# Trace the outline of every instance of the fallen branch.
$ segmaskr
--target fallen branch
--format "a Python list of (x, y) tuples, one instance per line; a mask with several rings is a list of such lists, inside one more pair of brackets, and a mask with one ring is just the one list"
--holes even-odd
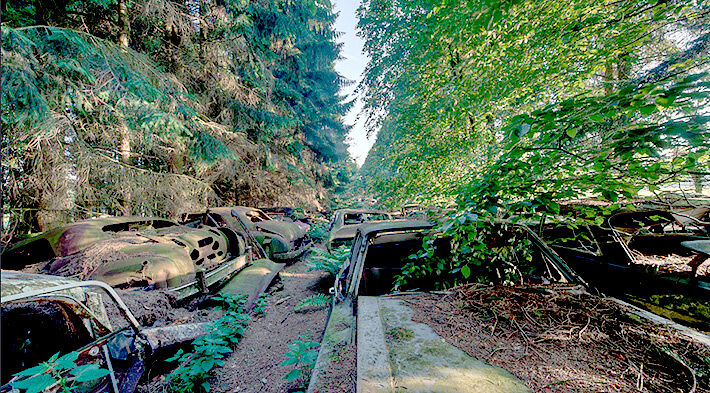
[(663, 352), (670, 356), (674, 359), (688, 370), (690, 371), (693, 380), (693, 384), (691, 390), (687, 393), (695, 393), (697, 388), (697, 380), (695, 370), (693, 369), (682, 360), (678, 355), (673, 352), (669, 350), (664, 349)]

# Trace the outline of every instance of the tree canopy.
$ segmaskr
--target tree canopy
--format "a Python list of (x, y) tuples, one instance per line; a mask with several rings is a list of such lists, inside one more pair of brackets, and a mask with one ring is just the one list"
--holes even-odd
[(641, 189), (652, 192), (692, 170), (706, 169), (708, 159), (707, 88), (708, 5), (690, 1), (502, 1), (496, 0), (452, 1), (368, 0), (360, 9), (360, 27), (371, 60), (363, 83), (373, 131), (379, 129), (378, 139), (363, 168), (372, 188), (390, 201), (413, 199), (470, 204), (483, 208), (536, 206), (555, 210), (554, 200), (596, 196), (612, 201), (636, 196)]
[[(422, 250), (405, 266), (396, 284), (403, 285), (411, 279), (432, 279), (443, 288), (468, 280), (486, 280), (501, 272), (501, 263), (530, 260), (530, 243), (514, 234), (501, 249), (492, 249), (485, 239), (499, 235), (500, 226), (512, 222), (539, 223), (540, 231), (545, 220), (577, 229), (580, 224), (603, 224), (606, 213), (621, 208), (634, 199), (655, 194), (695, 173), (707, 173), (710, 154), (708, 51), (710, 35), (710, 7), (705, 2), (644, 0), (572, 1), (494, 0), (453, 1), (365, 0), (360, 10), (360, 30), (371, 58), (361, 89), (366, 93), (370, 132), (378, 131), (377, 140), (361, 171), (369, 189), (379, 194), (383, 203), (397, 206), (412, 201), (455, 208), (440, 216), (435, 233), (424, 238)], [(589, 198), (602, 200), (603, 208), (561, 209), (562, 205)], [(441, 236), (451, 241), (439, 250)]]

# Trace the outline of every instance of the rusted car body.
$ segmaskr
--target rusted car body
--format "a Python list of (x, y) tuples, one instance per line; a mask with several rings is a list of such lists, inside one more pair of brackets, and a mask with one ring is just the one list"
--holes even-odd
[(292, 222), (282, 221), (274, 219), (259, 209), (247, 207), (219, 207), (209, 209), (205, 212), (193, 214), (182, 214), (182, 221), (185, 225), (193, 227), (208, 227), (229, 229), (245, 236), (253, 237), (260, 245), (268, 257), (275, 261), (287, 261), (299, 257), (313, 246), (307, 229)]
[(354, 238), (359, 226), (365, 223), (375, 221), (390, 220), (394, 218), (392, 214), (384, 211), (367, 209), (342, 209), (335, 211), (330, 223), (329, 232), (329, 236), (326, 244), (330, 248), (336, 248), (343, 245), (349, 246)]
[(6, 269), (23, 269), (35, 272), (85, 279), (96, 279), (115, 287), (166, 288), (176, 292), (179, 299), (205, 292), (223, 282), (252, 262), (245, 237), (227, 228), (208, 228), (196, 229), (184, 227), (168, 220), (138, 217), (111, 217), (81, 221), (48, 231), (36, 237), (20, 243), (3, 254), (2, 266)]
[(708, 208), (680, 207), (674, 206), (672, 210), (659, 208), (617, 212), (602, 225), (598, 226), (584, 224), (578, 225), (562, 222), (545, 224), (541, 229), (542, 236), (562, 257), (578, 273), (603, 293), (615, 296), (680, 323), (705, 330), (710, 328), (710, 315), (703, 313), (697, 305), (706, 304), (710, 289), (707, 264), (708, 256), (701, 249), (708, 241)]
[(306, 232), (310, 230), (312, 217), (302, 209), (298, 208), (282, 207), (272, 207), (270, 208), (259, 208), (259, 210), (263, 211), (270, 217), (278, 221), (282, 221), (291, 222), (297, 225)]
[[(76, 365), (95, 365), (110, 372), (107, 376), (83, 383), (80, 392), (132, 393), (145, 372), (148, 359), (163, 349), (188, 342), (206, 333), (206, 324), (189, 324), (178, 327), (142, 328), (114, 290), (105, 283), (98, 281), (82, 281), (61, 277), (2, 271), (0, 282), (2, 310), (2, 384), (0, 392), (13, 392), (12, 386), (40, 374), (41, 370), (16, 374), (49, 359), (55, 353), (66, 354), (72, 352), (77, 352)], [(54, 392), (61, 390), (57, 383), (44, 391)]]
[[(329, 391), (331, 367), (345, 367), (334, 360), (346, 350), (356, 351), (353, 373), (357, 374), (357, 391), (396, 391), (391, 386), (391, 364), (396, 348), (385, 344), (384, 336), (388, 331), (382, 321), (397, 319), (393, 316), (408, 313), (406, 306), (393, 309), (388, 308), (392, 302), (407, 302), (407, 296), (421, 290), (433, 290), (433, 280), (409, 282), (405, 292), (392, 292), (393, 278), (399, 274), (406, 263), (412, 261), (408, 257), (421, 247), (423, 237), (431, 234), (433, 224), (426, 220), (390, 220), (363, 224), (357, 230), (350, 256), (336, 277), (332, 291), (333, 297), (328, 322), (308, 392)], [(584, 292), (589, 288), (585, 282), (552, 250), (534, 233), (524, 226), (500, 222), (502, 236), (488, 241), (494, 246), (509, 233), (515, 232), (518, 238), (528, 240), (532, 251), (531, 265), (519, 274), (525, 285), (553, 285), (559, 289)], [(444, 380), (439, 381), (436, 370), (445, 369), (457, 369), (456, 376), (468, 371), (461, 366), (467, 366), (469, 362), (448, 364), (454, 356), (447, 356), (454, 348), (443, 348), (442, 352), (420, 353), (405, 358), (414, 359), (423, 370), (429, 370), (432, 374), (421, 374), (417, 377), (427, 380), (427, 389), (422, 389), (422, 385), (405, 386), (416, 379), (404, 378), (398, 379), (399, 388), (411, 391), (455, 391), (441, 387), (450, 383)], [(489, 391), (528, 392), (515, 378), (498, 370), (490, 369), (490, 376), (497, 388)], [(465, 392), (479, 392), (480, 387), (461, 385), (456, 391)], [(440, 338), (435, 338), (433, 342), (445, 342)], [(380, 310), (392, 312), (385, 316)], [(377, 340), (378, 330), (382, 340)]]
[[(665, 256), (673, 254), (690, 261), (694, 258), (690, 250), (682, 246), (682, 242), (708, 239), (710, 235), (709, 207), (697, 207), (695, 208), (675, 209), (671, 211), (655, 209), (618, 213), (610, 217), (608, 222), (614, 236), (622, 246), (630, 261), (635, 264), (655, 263), (661, 269), (664, 262), (658, 260), (658, 256)], [(697, 271), (697, 265), (692, 270), (693, 276)]]

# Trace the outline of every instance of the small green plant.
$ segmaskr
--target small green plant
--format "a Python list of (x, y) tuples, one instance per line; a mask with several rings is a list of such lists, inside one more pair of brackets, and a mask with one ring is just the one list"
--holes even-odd
[(172, 362), (177, 361), (181, 365), (168, 375), (167, 380), (170, 384), (171, 391), (180, 393), (197, 392), (210, 392), (210, 386), (207, 380), (212, 370), (224, 364), (224, 359), (241, 338), (250, 316), (244, 310), (245, 297), (241, 296), (220, 295), (213, 298), (221, 304), (217, 307), (223, 311), (223, 316), (211, 324), (207, 335), (194, 340), (192, 344), (193, 349), (189, 352), (185, 352), (181, 349), (167, 361)]
[(297, 312), (304, 312), (318, 310), (327, 307), (332, 297), (324, 294), (315, 294), (304, 299), (297, 304), (293, 309)]
[(315, 243), (323, 243), (328, 237), (328, 224), (321, 222), (316, 222), (312, 224), (310, 229), (309, 234)]
[(20, 389), (24, 389), (26, 393), (39, 393), (50, 387), (57, 385), (59, 387), (58, 391), (64, 393), (74, 392), (78, 385), (98, 379), (110, 374), (108, 370), (100, 368), (97, 364), (76, 365), (76, 361), (80, 355), (76, 352), (71, 352), (60, 357), (58, 352), (46, 361), (41, 363), (37, 366), (18, 372), (13, 376), (30, 377), (9, 383), (13, 388)]
[(266, 310), (268, 307), (268, 302), (269, 294), (267, 293), (262, 293), (254, 302), (254, 306), (252, 310), (252, 314), (255, 316), (259, 316), (265, 314)]
[(294, 365), (294, 369), (284, 376), (283, 379), (289, 381), (293, 381), (300, 378), (303, 388), (307, 386), (309, 382), (312, 369), (314, 368), (318, 353), (318, 348), (320, 344), (314, 341), (308, 340), (309, 335), (299, 335), (298, 339), (289, 344), (289, 351), (284, 354), (288, 358), (279, 365), (284, 366)]
[(342, 246), (330, 252), (319, 248), (313, 248), (306, 261), (306, 265), (308, 266), (308, 271), (318, 270), (323, 271), (333, 276), (336, 275), (349, 256), (350, 252), (350, 248)]

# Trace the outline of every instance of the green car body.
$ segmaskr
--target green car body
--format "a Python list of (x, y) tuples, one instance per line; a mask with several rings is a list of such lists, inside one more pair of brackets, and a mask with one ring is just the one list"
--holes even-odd
[(164, 288), (176, 291), (180, 299), (205, 291), (228, 278), (251, 263), (244, 237), (226, 228), (207, 228), (197, 229), (187, 228), (170, 221), (156, 218), (132, 217), (111, 217), (81, 221), (56, 228), (16, 245), (3, 254), (2, 268), (19, 269), (35, 264), (34, 269), (38, 272), (84, 279), (100, 280), (114, 287), (125, 288), (135, 287), (152, 288)]
[(206, 213), (184, 214), (182, 222), (189, 226), (204, 226), (220, 228), (228, 228), (243, 235), (253, 237), (262, 247), (267, 257), (275, 261), (287, 261), (299, 257), (311, 248), (313, 244), (307, 230), (292, 222), (275, 220), (259, 209), (247, 207), (219, 207), (208, 209)]

